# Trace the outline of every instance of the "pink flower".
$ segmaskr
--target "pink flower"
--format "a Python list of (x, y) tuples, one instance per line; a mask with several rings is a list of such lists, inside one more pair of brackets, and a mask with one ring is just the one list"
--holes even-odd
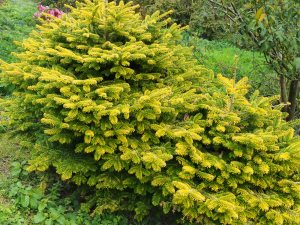
[(52, 9), (47, 12), (48, 13), (53, 16), (58, 18), (62, 18), (61, 17), (63, 13), (63, 12), (57, 9)]
[(45, 6), (44, 6), (40, 4), (39, 6), (38, 4), (38, 8), (39, 12), (43, 12), (49, 8)]
[(53, 16), (54, 16), (54, 9), (53, 11), (52, 9), (47, 12), (48, 13)]
[(40, 4), (39, 3), (38, 8), (39, 12), (35, 13), (34, 16), (37, 17), (41, 17), (43, 13), (46, 13), (58, 18), (61, 18), (64, 13), (64, 12), (56, 8), (55, 9), (51, 9), (47, 6), (44, 6)]
[(54, 16), (58, 17), (62, 17), (60, 16), (64, 13), (58, 9), (54, 9)]

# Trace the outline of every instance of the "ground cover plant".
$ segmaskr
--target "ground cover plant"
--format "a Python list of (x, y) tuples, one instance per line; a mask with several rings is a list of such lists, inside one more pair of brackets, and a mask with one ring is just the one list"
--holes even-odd
[(44, 171), (54, 169), (66, 183), (75, 184), (81, 187), (88, 187), (93, 194), (85, 196), (83, 207), (96, 215), (108, 211), (126, 211), (135, 212), (135, 219), (140, 220), (155, 209), (168, 213), (177, 213), (187, 218), (204, 224), (215, 223), (237, 224), (246, 223), (275, 224), (299, 224), (300, 195), (299, 190), (299, 161), (300, 142), (299, 137), (294, 137), (293, 125), (283, 120), (285, 115), (280, 111), (281, 106), (275, 106), (270, 103), (277, 98), (260, 97), (256, 91), (250, 98), (246, 97), (248, 86), (246, 78), (239, 81), (219, 76), (215, 77), (213, 72), (197, 64), (190, 49), (177, 44), (181, 39), (182, 30), (163, 15), (156, 13), (143, 19), (130, 3), (117, 5), (95, 0), (80, 4), (68, 15), (44, 23), (21, 44), (25, 51), (18, 54), (18, 62), (9, 64), (1, 61), (1, 83), (16, 86), (12, 98), (6, 101), (6, 113), (17, 132), (28, 136), (29, 144), (33, 143), (29, 171)]
[[(11, 175), (8, 176), (10, 181), (8, 196), (4, 203), (0, 203), (0, 223), (3, 224), (50, 224), (73, 225), (83, 224), (88, 225), (125, 225), (130, 224), (125, 216), (115, 215), (111, 214), (91, 217), (88, 213), (80, 210), (78, 202), (76, 199), (80, 197), (74, 191), (71, 195), (63, 194), (61, 193), (67, 189), (61, 182), (55, 180), (55, 177), (47, 177), (49, 182), (45, 182), (45, 177), (37, 176), (33, 174), (29, 174), (24, 168), (26, 161), (21, 162), (13, 162), (11, 170)], [(0, 183), (0, 191), (2, 187)]]

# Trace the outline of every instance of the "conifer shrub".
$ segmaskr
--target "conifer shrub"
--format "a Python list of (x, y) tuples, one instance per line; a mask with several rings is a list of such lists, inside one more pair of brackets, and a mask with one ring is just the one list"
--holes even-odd
[(97, 214), (107, 211), (133, 211), (139, 221), (155, 207), (166, 213), (178, 212), (185, 218), (205, 224), (215, 223), (234, 224), (300, 224), (300, 185), (299, 181), (300, 143), (299, 137), (295, 137), (292, 124), (285, 122), (279, 106), (272, 106), (273, 98), (260, 97), (257, 91), (250, 98), (246, 97), (248, 86), (246, 77), (237, 82), (219, 75), (214, 77), (213, 72), (197, 65), (189, 48), (178, 45), (182, 30), (177, 24), (171, 24), (166, 14), (153, 13), (143, 19), (136, 11), (138, 7), (130, 3), (117, 5), (113, 2), (106, 4), (101, 0), (86, 0), (60, 19), (54, 19), (43, 24), (22, 43), (24, 51), (16, 55), (20, 61), (10, 64), (1, 61), (1, 84), (16, 85), (12, 98), (6, 101), (6, 115), (10, 117), (10, 123), (18, 133), (27, 135), (33, 144), (29, 171), (45, 171), (52, 168), (67, 182), (90, 187), (93, 195), (82, 207)]

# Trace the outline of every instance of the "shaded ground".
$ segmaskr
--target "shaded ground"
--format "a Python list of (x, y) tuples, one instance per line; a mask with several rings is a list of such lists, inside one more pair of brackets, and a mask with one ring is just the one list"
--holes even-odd
[(8, 202), (5, 197), (4, 192), (9, 188), (10, 182), (8, 179), (9, 171), (11, 163), (15, 160), (23, 159), (26, 157), (27, 153), (18, 146), (18, 140), (13, 138), (9, 138), (9, 136), (7, 133), (3, 133), (1, 134), (0, 135), (0, 205), (4, 205), (9, 203)]
[(7, 176), (9, 172), (9, 168), (12, 161), (17, 160), (21, 160), (26, 158), (27, 152), (18, 145), (18, 139), (9, 137), (9, 134), (5, 133), (1, 134), (0, 135), (0, 183), (6, 180)]

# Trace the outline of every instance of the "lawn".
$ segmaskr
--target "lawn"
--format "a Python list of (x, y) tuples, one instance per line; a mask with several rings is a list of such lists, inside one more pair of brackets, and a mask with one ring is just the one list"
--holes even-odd
[(4, 4), (0, 6), (0, 59), (10, 62), (14, 60), (14, 58), (10, 53), (18, 50), (18, 46), (15, 43), (15, 41), (19, 41), (27, 37), (30, 32), (35, 26), (35, 21), (33, 15), (36, 10), (36, 4), (31, 0), (7, 0)]
[(233, 78), (236, 72), (236, 79), (239, 80), (246, 76), (248, 77), (251, 86), (250, 93), (252, 93), (256, 90), (259, 90), (261, 94), (265, 96), (269, 96), (276, 95), (279, 91), (277, 86), (278, 80), (276, 75), (273, 70), (268, 67), (265, 62), (264, 56), (258, 52), (254, 51), (239, 49), (241, 48), (236, 47), (229, 43), (222, 41), (210, 41), (203, 39), (195, 38), (190, 39), (190, 43), (194, 48), (194, 53), (199, 63), (205, 65), (205, 67), (213, 70), (216, 74), (220, 73), (229, 78)]

